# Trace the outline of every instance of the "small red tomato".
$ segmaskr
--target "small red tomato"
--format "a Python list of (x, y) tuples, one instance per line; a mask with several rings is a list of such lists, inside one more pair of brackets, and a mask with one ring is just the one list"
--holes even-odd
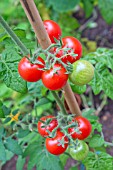
[(66, 74), (66, 69), (60, 64), (55, 64), (52, 69), (43, 72), (42, 77), (42, 81), (45, 86), (46, 87), (51, 90), (58, 90), (62, 88), (66, 83), (68, 79), (68, 74)]
[[(62, 48), (69, 48), (73, 50), (73, 53), (78, 55), (79, 56), (75, 56), (75, 57), (71, 55), (69, 55), (67, 54), (71, 52), (71, 50), (68, 51), (66, 56), (62, 58), (62, 61), (65, 63), (69, 63), (67, 62), (73, 63), (78, 60), (79, 60), (82, 54), (82, 46), (79, 40), (74, 37), (68, 36), (63, 38), (62, 37), (62, 41), (63, 45)], [(60, 58), (61, 57), (63, 56), (63, 52), (61, 49), (56, 56)], [(56, 51), (56, 49), (53, 50)]]
[[(45, 145), (46, 143), (46, 148), (48, 151), (49, 152), (52, 154), (56, 155), (60, 155), (60, 154), (64, 153), (68, 146), (68, 142), (69, 142), (67, 137), (66, 136), (64, 137), (64, 133), (60, 132), (62, 131), (57, 131), (57, 133), (55, 137), (53, 138), (46, 138)], [(60, 145), (59, 146), (60, 142), (59, 141), (63, 139), (64, 138), (64, 146)]]
[(80, 133), (75, 132), (74, 128), (70, 128), (69, 127), (68, 132), (71, 134), (72, 138), (76, 139), (83, 140), (89, 136), (91, 132), (92, 128), (92, 126), (88, 119), (85, 118), (81, 116), (79, 116), (74, 118), (73, 118), (72, 122), (76, 121), (78, 124), (78, 126)]
[(21, 77), (25, 80), (29, 82), (35, 82), (41, 79), (41, 78), (43, 71), (38, 69), (43, 68), (44, 68), (44, 64), (45, 64), (44, 60), (40, 57), (39, 57), (36, 59), (42, 63), (43, 64), (34, 64), (30, 63), (30, 61), (25, 57), (23, 57), (20, 61), (18, 65), (18, 71)]
[(52, 132), (52, 130), (58, 126), (58, 124), (57, 120), (54, 116), (50, 115), (46, 116), (45, 116), (40, 119), (41, 120), (44, 122), (45, 122), (49, 119), (51, 119), (50, 123), (48, 123), (50, 124), (46, 126), (45, 124), (40, 121), (38, 122), (37, 126), (38, 132), (39, 132), (41, 136), (45, 137), (49, 136), (49, 132), (48, 134), (47, 130), (51, 132)]
[(61, 35), (62, 33), (60, 27), (57, 23), (52, 20), (46, 20), (42, 23), (44, 23), (44, 26), (47, 32), (52, 43), (55, 43), (55, 39), (60, 40)]

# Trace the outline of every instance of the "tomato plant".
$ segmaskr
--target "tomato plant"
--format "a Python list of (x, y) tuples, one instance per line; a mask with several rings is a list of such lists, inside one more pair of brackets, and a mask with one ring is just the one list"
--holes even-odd
[[(68, 146), (68, 142), (69, 142), (67, 137), (60, 131), (59, 131), (55, 134), (57, 135), (53, 138), (46, 138), (45, 144), (46, 146), (46, 148), (48, 151), (49, 152), (52, 154), (56, 155), (60, 155), (60, 154), (64, 153)], [(63, 140), (63, 144), (64, 143), (62, 147), (62, 144), (59, 142), (61, 141)]]
[(25, 80), (29, 82), (35, 82), (41, 79), (41, 78), (43, 71), (39, 69), (45, 68), (44, 67), (44, 63), (45, 63), (43, 59), (40, 57), (37, 58), (37, 61), (41, 62), (43, 64), (33, 64), (25, 57), (23, 57), (20, 61), (18, 65), (18, 71), (21, 77)]
[(62, 33), (60, 27), (55, 21), (51, 20), (44, 20), (43, 24), (44, 22), (44, 26), (47, 32), (52, 43), (55, 43), (56, 42), (55, 39), (58, 40), (60, 39)]
[(66, 69), (60, 64), (54, 64), (54, 66), (49, 70), (43, 72), (42, 77), (42, 81), (45, 86), (46, 87), (51, 90), (58, 90), (62, 88), (66, 83), (68, 79), (68, 74), (66, 74)]
[[(58, 124), (57, 120), (54, 116), (50, 115), (47, 116), (45, 116), (40, 119), (42, 121), (38, 121), (37, 127), (38, 129), (38, 131), (40, 134), (41, 135), (44, 137), (50, 136), (49, 135), (48, 131), (51, 132), (52, 132), (53, 129), (58, 126)], [(49, 120), (51, 122), (46, 122)]]
[(79, 116), (74, 118), (73, 118), (72, 122), (74, 122), (74, 121), (78, 123), (78, 126), (79, 132), (76, 132), (73, 127), (68, 129), (68, 132), (71, 134), (72, 138), (77, 139), (83, 140), (89, 136), (91, 132), (92, 128), (91, 124), (88, 119), (85, 118), (81, 116)]
[(74, 149), (74, 145), (73, 147), (70, 147), (69, 152), (72, 158), (76, 160), (80, 161), (86, 158), (87, 154), (88, 156), (89, 149), (88, 145), (83, 141), (78, 140), (77, 145)]
[[(82, 46), (79, 40), (74, 37), (69, 36), (62, 38), (62, 48), (66, 49), (64, 48), (70, 48), (70, 51), (69, 49), (66, 56), (62, 58), (62, 61), (65, 63), (69, 63), (67, 62), (73, 63), (81, 58), (82, 54)], [(57, 57), (62, 57), (64, 52), (62, 51), (64, 50), (60, 50), (57, 55)], [(68, 54), (69, 52), (70, 54), (73, 49), (73, 53), (77, 54), (77, 56), (69, 55)]]

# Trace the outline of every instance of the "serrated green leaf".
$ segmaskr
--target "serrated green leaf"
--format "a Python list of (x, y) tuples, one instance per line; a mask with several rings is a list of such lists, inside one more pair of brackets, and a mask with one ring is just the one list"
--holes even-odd
[(91, 0), (82, 0), (84, 6), (84, 10), (85, 12), (86, 18), (90, 17), (91, 13), (92, 15), (93, 7), (93, 2), (92, 4)]
[(96, 169), (101, 170), (112, 170), (113, 168), (113, 157), (108, 154), (103, 152), (99, 152), (98, 154), (91, 152), (89, 152), (87, 157), (81, 162), (85, 165), (86, 169), (87, 170), (98, 170)]
[(45, 104), (50, 103), (50, 102), (51, 101), (46, 98), (41, 98), (41, 100), (40, 98), (38, 102), (37, 102), (35, 106), (38, 107), (36, 106), (41, 106)]
[(20, 155), (22, 155), (22, 150), (20, 146), (17, 141), (11, 138), (7, 138), (5, 144), (6, 149), (7, 149), (15, 154)]
[(23, 170), (23, 169), (26, 159), (21, 157), (22, 156), (18, 156), (18, 158), (16, 164), (16, 170)]
[(88, 109), (82, 112), (83, 117), (84, 117), (91, 120), (92, 119), (94, 120), (98, 120), (98, 116), (95, 116), (94, 112), (95, 114), (95, 110), (91, 108), (88, 108)]
[(98, 134), (97, 134), (93, 135), (93, 136), (89, 142), (89, 146), (92, 148), (101, 147), (104, 143), (104, 139)]
[(53, 10), (60, 12), (64, 12), (74, 9), (74, 7), (81, 1), (79, 0), (70, 0), (72, 1), (68, 0), (63, 1), (61, 0), (52, 1), (54, 0), (49, 0), (45, 2), (49, 3), (49, 6), (51, 6), (55, 9)]
[(5, 161), (6, 159), (6, 155), (5, 148), (3, 144), (2, 140), (0, 140), (0, 161)]
[(99, 0), (98, 3), (99, 8), (102, 15), (105, 20), (108, 24), (112, 24), (113, 20), (113, 14), (112, 16), (113, 6), (113, 1), (111, 0), (106, 0), (102, 1), (104, 0)]
[(65, 154), (61, 154), (60, 156), (60, 160), (63, 166), (63, 168), (66, 164), (67, 160), (69, 157), (69, 156)]
[[(25, 93), (27, 90), (27, 84), (20, 76), (18, 72), (18, 62), (19, 62), (21, 58), (18, 54), (16, 49), (13, 47), (14, 46), (13, 42), (12, 44), (8, 43), (7, 45), (6, 43), (6, 47), (8, 44), (8, 46), (4, 51), (2, 54), (2, 56), (0, 62), (0, 74), (1, 78), (7, 86), (8, 87), (12, 88), (12, 89), (21, 93)], [(11, 45), (13, 44), (13, 46)]]
[(0, 118), (4, 118), (5, 117), (3, 109), (3, 104), (0, 100)]
[(17, 134), (18, 138), (22, 138), (28, 135), (30, 132), (31, 131), (27, 130), (20, 129)]
[(113, 72), (113, 50), (112, 50), (105, 48), (98, 48), (96, 52), (90, 53), (85, 56), (85, 59), (92, 63), (95, 67), (95, 69), (94, 76), (92, 80), (89, 84), (89, 86), (90, 84), (95, 95), (99, 94), (101, 91), (105, 91), (104, 92), (109, 98), (113, 99), (113, 95), (112, 90), (113, 92), (113, 85), (112, 87), (113, 81), (113, 75), (111, 71), (112, 70)]

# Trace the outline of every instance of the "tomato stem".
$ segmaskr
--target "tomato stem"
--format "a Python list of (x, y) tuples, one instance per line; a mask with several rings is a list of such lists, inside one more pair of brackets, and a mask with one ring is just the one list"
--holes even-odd
[(28, 55), (29, 53), (28, 49), (25, 47), (25, 46), (16, 35), (11, 29), (7, 23), (0, 14), (0, 23), (5, 30), (12, 39), (14, 42), (14, 43), (18, 45), (20, 49), (23, 53), (24, 55)]
[(59, 97), (55, 91), (51, 91), (51, 92), (55, 99), (57, 103), (61, 110), (61, 111), (64, 115), (67, 114), (66, 110), (62, 102)]

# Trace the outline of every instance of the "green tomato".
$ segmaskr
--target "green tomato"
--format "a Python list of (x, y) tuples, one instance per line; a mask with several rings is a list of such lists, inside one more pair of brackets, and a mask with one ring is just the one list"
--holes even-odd
[(71, 82), (76, 85), (80, 85), (81, 86), (86, 84), (90, 82), (94, 75), (94, 69), (93, 65), (89, 62), (85, 60), (79, 60), (73, 63), (73, 71), (69, 76)]
[(83, 94), (86, 90), (86, 85), (80, 86), (76, 85), (71, 83), (72, 84), (70, 84), (73, 92), (79, 94)]
[(78, 140), (79, 143), (77, 147), (75, 148), (71, 147), (69, 151), (70, 154), (73, 159), (80, 161), (86, 158), (87, 155), (89, 151), (89, 148), (87, 144), (83, 141), (82, 140)]

